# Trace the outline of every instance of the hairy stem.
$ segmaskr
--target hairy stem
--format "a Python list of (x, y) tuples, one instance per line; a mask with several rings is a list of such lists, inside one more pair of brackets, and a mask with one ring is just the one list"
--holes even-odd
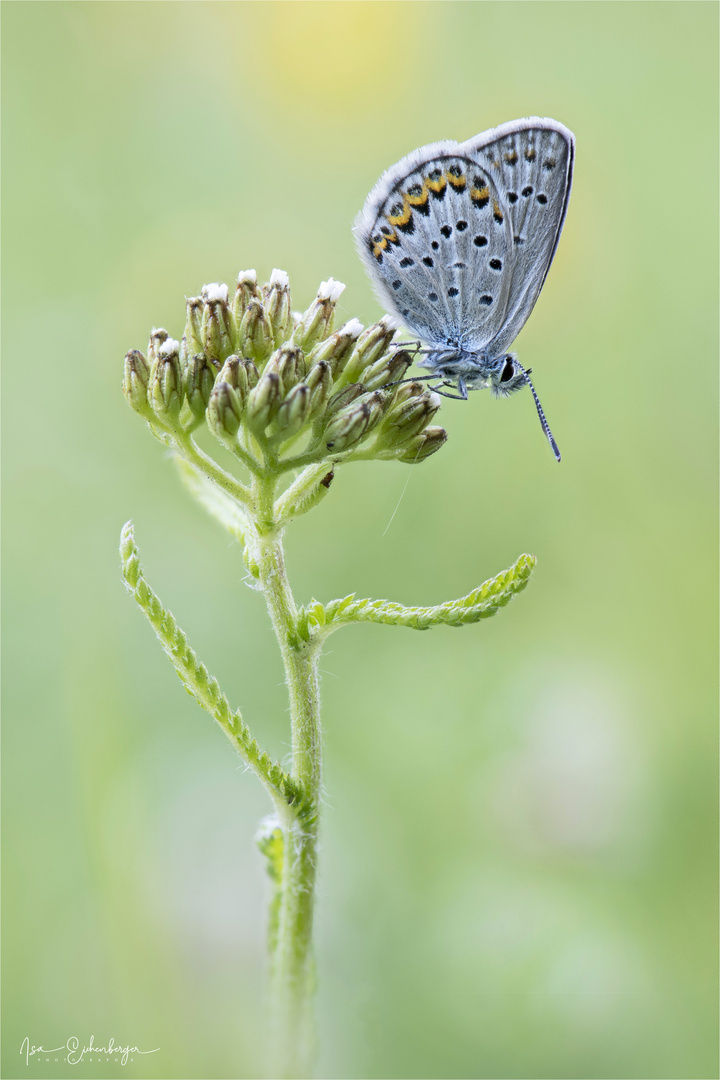
[(288, 805), (279, 818), (283, 836), (283, 857), (279, 908), (271, 972), (275, 1059), (272, 1076), (298, 1078), (310, 1075), (315, 1041), (312, 1004), (315, 983), (312, 944), (313, 917), (315, 896), (319, 798), (321, 781), (321, 737), (318, 668), (318, 645), (297, 637), (297, 609), (287, 578), (280, 530), (275, 527), (273, 519), (274, 478), (264, 476), (254, 483), (258, 524), (261, 530), (258, 545), (259, 578), (281, 651), (289, 695), (292, 738), (292, 779), (301, 780), (309, 800), (302, 812)]
[(190, 435), (176, 432), (174, 437), (179, 451), (185, 459), (216, 484), (223, 491), (243, 505), (247, 505), (249, 500), (249, 493), (246, 487), (219, 466), (199, 448)]

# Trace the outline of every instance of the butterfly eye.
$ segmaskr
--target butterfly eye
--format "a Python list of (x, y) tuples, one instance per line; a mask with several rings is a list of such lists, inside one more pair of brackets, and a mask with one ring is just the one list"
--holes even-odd
[(509, 381), (515, 376), (515, 370), (513, 362), (510, 358), (506, 358), (500, 377), (500, 382), (504, 383)]

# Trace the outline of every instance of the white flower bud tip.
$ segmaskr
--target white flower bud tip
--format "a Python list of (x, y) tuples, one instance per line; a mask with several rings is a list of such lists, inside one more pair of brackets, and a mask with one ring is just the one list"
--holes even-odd
[(174, 354), (179, 354), (179, 342), (176, 340), (168, 337), (161, 345), (158, 351), (159, 358), (165, 359), (169, 358)]
[(440, 409), (442, 403), (440, 395), (434, 392), (430, 391), (428, 397), (428, 403), (430, 407), (434, 410)]
[(277, 269), (273, 269), (269, 282), (270, 286), (276, 286), (280, 288), (287, 288), (289, 285), (289, 279), (288, 275), (285, 271)]
[(343, 325), (336, 333), (353, 340), (357, 339), (362, 332), (364, 328), (363, 324), (356, 318), (353, 318)]
[(248, 284), (253, 285), (257, 285), (257, 274), (255, 270), (251, 269), (249, 270), (241, 271), (238, 276), (237, 283), (239, 285)]
[(321, 282), (317, 294), (318, 300), (329, 300), (333, 303), (337, 301), (346, 287), (343, 283), (336, 281), (332, 278), (325, 282)]
[(208, 303), (220, 302), (221, 303), (227, 303), (228, 299), (228, 288), (226, 284), (218, 283), (211, 283), (203, 286), (201, 291), (203, 299)]
[(399, 329), (400, 325), (400, 321), (391, 316), (386, 314), (379, 320), (379, 324), (385, 327), (389, 331), (395, 331)]

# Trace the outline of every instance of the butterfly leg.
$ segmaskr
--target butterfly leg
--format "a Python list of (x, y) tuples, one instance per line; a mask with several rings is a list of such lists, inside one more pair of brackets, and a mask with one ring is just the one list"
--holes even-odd
[(427, 346), (423, 346), (419, 340), (413, 341), (395, 341), (390, 343), (389, 348), (391, 349), (412, 351), (416, 355), (422, 353), (426, 353), (431, 351)]
[(459, 378), (458, 383), (459, 394), (452, 394), (440, 388), (444, 386), (452, 386), (451, 382), (445, 381), (436, 386), (429, 386), (429, 389), (443, 397), (455, 400), (467, 400), (467, 389), (463, 381)]

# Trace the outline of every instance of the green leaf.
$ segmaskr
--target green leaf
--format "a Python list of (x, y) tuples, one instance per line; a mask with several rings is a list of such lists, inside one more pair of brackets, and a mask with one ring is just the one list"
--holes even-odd
[(464, 597), (431, 607), (407, 607), (387, 600), (355, 599), (354, 595), (328, 603), (325, 607), (325, 627), (310, 607), (308, 615), (317, 635), (322, 638), (341, 626), (359, 622), (371, 622), (410, 627), (419, 630), (425, 630), (437, 625), (464, 626), (492, 616), (527, 586), (536, 561), (535, 556), (523, 553), (510, 568), (485, 582)]
[(301, 785), (290, 777), (257, 743), (238, 710), (232, 710), (216, 679), (211, 675), (188, 643), (187, 637), (147, 583), (141, 568), (132, 523), (128, 521), (122, 529), (120, 546), (123, 575), (127, 586), (146, 616), (183, 684), (199, 705), (215, 719), (251, 770), (258, 776), (276, 802), (283, 806), (291, 806), (299, 819), (310, 817), (315, 811)]

